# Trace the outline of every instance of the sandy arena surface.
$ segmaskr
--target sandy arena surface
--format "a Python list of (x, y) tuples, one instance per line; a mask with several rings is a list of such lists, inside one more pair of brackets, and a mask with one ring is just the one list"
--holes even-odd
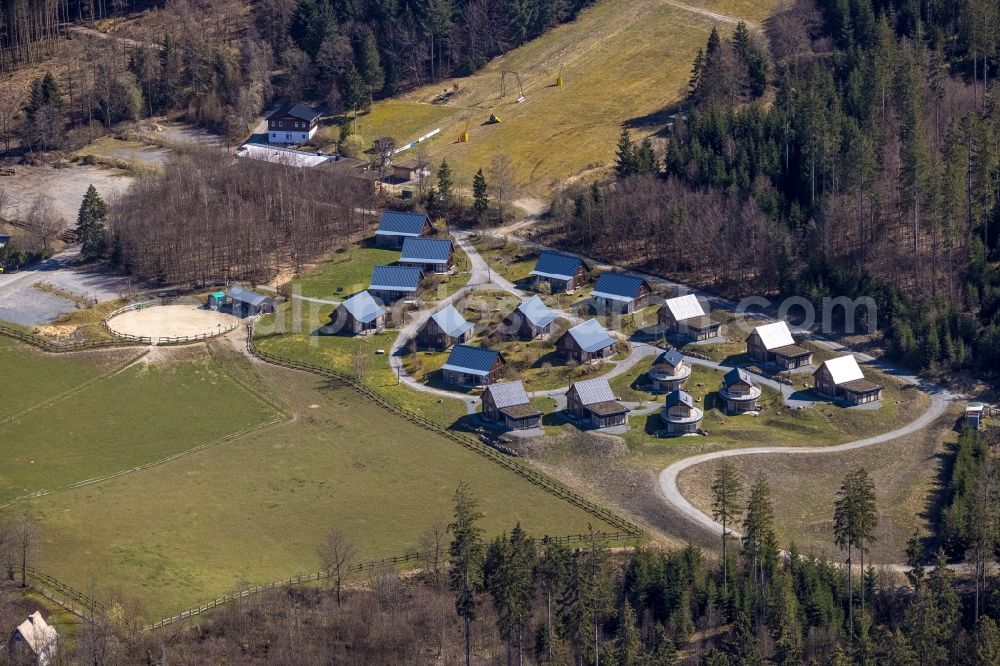
[(158, 338), (169, 337), (197, 336), (205, 334), (212, 335), (225, 331), (238, 322), (237, 318), (229, 314), (208, 310), (192, 305), (167, 305), (165, 306), (153, 306), (145, 309), (126, 312), (111, 319), (108, 324), (112, 331), (123, 334), (153, 338), (155, 344)]

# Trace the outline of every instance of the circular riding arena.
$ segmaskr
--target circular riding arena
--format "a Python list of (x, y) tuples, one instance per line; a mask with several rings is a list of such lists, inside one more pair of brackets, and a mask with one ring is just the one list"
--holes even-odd
[(194, 305), (165, 305), (143, 304), (114, 314), (106, 320), (106, 326), (111, 333), (123, 339), (134, 341), (147, 338), (150, 344), (159, 344), (193, 342), (217, 336), (235, 329), (241, 321), (235, 316)]

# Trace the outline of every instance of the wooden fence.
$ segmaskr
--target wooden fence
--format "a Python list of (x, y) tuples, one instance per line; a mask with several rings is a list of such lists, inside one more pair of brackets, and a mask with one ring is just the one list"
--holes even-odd
[(122, 346), (133, 346), (125, 342), (118, 340), (82, 341), (63, 343), (54, 342), (37, 335), (5, 326), (0, 324), (0, 334), (16, 339), (51, 353), (61, 353), (74, 352)]
[[(223, 596), (203, 605), (189, 609), (148, 626), (146, 630), (155, 630), (205, 613), (238, 600), (265, 593), (277, 589), (282, 589), (329, 579), (334, 575), (330, 570), (322, 570), (248, 588)], [(343, 576), (348, 578), (367, 571), (378, 571), (401, 564), (429, 560), (429, 553), (411, 552), (404, 555), (367, 561), (351, 565), (344, 571)], [(536, 545), (541, 545), (546, 539), (551, 543), (566, 544), (587, 542), (592, 539), (603, 544), (610, 541), (633, 540), (637, 535), (622, 531), (605, 533), (601, 532), (535, 539)]]
[(250, 354), (267, 363), (307, 372), (333, 380), (358, 392), (376, 404), (420, 427), (449, 439), (477, 453), (517, 474), (535, 485), (613, 526), (618, 530), (636, 537), (641, 535), (642, 531), (637, 525), (590, 501), (551, 477), (482, 443), (470, 435), (453, 430), (417, 414), (401, 406), (348, 375), (332, 369), (282, 358), (260, 349), (255, 344), (253, 334), (253, 321), (248, 325), (247, 348)]
[(97, 615), (105, 613), (107, 609), (105, 605), (86, 594), (32, 567), (26, 567), (26, 582), (31, 589), (70, 612), (84, 619), (92, 619)]
[(131, 304), (117, 309), (105, 316), (102, 320), (102, 327), (111, 335), (125, 341), (148, 345), (166, 346), (173, 345), (181, 345), (208, 340), (228, 333), (238, 328), (241, 322), (235, 318), (233, 323), (212, 333), (206, 333), (188, 336), (162, 336), (154, 338), (149, 336), (137, 336), (117, 331), (110, 327), (109, 322), (117, 316), (127, 312), (165, 305), (172, 303), (174, 299), (161, 299), (157, 302), (149, 301)]

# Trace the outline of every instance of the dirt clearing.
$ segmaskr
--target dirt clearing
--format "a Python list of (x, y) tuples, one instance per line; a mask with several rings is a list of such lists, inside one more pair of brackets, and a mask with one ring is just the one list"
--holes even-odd
[(201, 308), (193, 305), (167, 305), (152, 307), (126, 312), (111, 319), (107, 324), (112, 331), (118, 334), (152, 338), (155, 344), (158, 339), (170, 337), (188, 337), (219, 334), (232, 328), (239, 320), (231, 315)]

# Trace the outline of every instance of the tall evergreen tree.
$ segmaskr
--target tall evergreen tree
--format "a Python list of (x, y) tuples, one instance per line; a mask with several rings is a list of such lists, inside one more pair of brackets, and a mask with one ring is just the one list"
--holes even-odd
[(473, 497), (467, 485), (463, 480), (455, 491), (453, 521), (448, 528), (453, 537), (449, 549), (450, 560), (449, 585), (456, 596), (455, 609), (464, 622), (466, 666), (472, 666), (471, 624), (477, 617), (476, 591), (481, 587), (483, 549), (482, 529), (477, 525), (483, 514), (478, 511), (478, 503)]
[(445, 211), (450, 211), (453, 205), (453, 186), (452, 171), (446, 160), (442, 160), (441, 164), (437, 172), (437, 179), (438, 183), (437, 190), (440, 204)]
[(484, 568), (485, 587), (491, 594), (497, 615), (497, 628), (507, 644), (507, 658), (508, 666), (512, 665), (512, 645), (516, 643), (519, 655), (518, 662), (523, 662), (524, 630), (530, 617), (531, 603), (534, 597), (535, 585), (534, 573), (537, 554), (534, 542), (517, 523), (509, 538), (499, 537), (491, 544), (487, 552)]
[[(849, 632), (853, 640), (854, 631), (853, 608), (853, 570), (852, 551), (857, 550), (861, 556), (861, 570), (864, 571), (864, 554), (875, 540), (875, 529), (877, 525), (877, 509), (874, 489), (874, 485), (863, 467), (859, 467), (849, 473), (845, 478), (837, 494), (834, 510), (834, 537), (836, 545), (847, 552), (848, 582), (848, 612)], [(862, 578), (862, 601), (864, 583)]]
[(623, 128), (618, 143), (615, 171), (619, 180), (626, 178), (636, 172), (636, 165), (635, 154), (628, 128)]
[(376, 38), (370, 29), (365, 32), (361, 46), (358, 61), (358, 69), (368, 88), (369, 99), (382, 90), (385, 84), (385, 73), (382, 66), (381, 59)]
[(473, 194), (474, 208), (481, 216), (487, 211), (489, 206), (488, 195), (488, 187), (485, 177), (481, 168), (480, 168), (475, 175), (473, 179)]
[(77, 218), (76, 231), (82, 246), (82, 253), (85, 258), (92, 259), (99, 257), (103, 252), (105, 243), (104, 236), (104, 222), (107, 216), (108, 210), (107, 206), (92, 183), (85, 193)]
[(728, 600), (728, 543), (730, 539), (729, 528), (732, 524), (738, 521), (742, 511), (739, 502), (739, 496), (742, 490), (742, 483), (735, 468), (729, 460), (724, 458), (716, 467), (715, 474), (711, 489), (713, 498), (712, 509), (713, 519), (722, 524), (723, 594)]

